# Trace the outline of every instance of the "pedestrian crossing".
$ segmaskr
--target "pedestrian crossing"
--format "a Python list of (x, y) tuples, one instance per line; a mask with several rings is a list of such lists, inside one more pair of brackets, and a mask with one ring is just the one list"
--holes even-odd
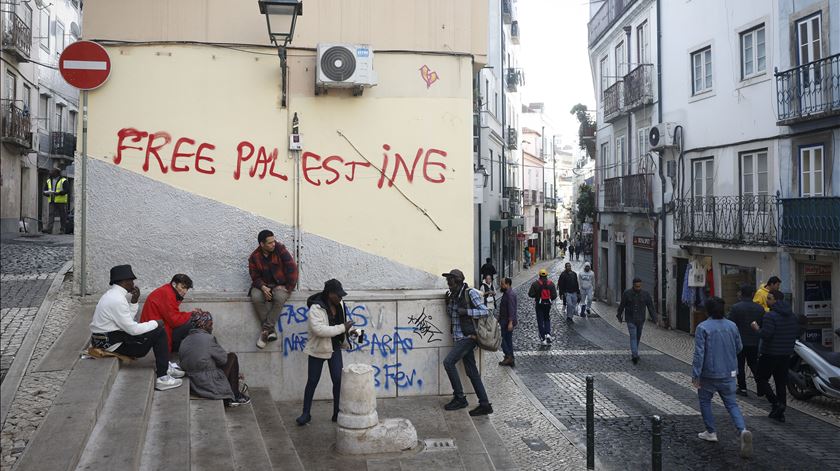
[[(518, 351), (514, 354), (517, 356), (578, 356), (601, 355), (621, 355), (630, 356), (629, 350), (552, 350), (526, 351)], [(663, 355), (663, 353), (658, 351), (639, 351), (640, 355)]]
[(618, 384), (643, 401), (669, 415), (687, 415), (685, 416), (699, 415), (699, 411), (691, 407), (687, 406), (672, 396), (631, 374), (623, 372), (607, 372), (602, 374), (612, 381)]
[[(696, 389), (691, 382), (691, 377), (685, 373), (677, 372), (656, 372), (661, 376), (685, 388), (691, 389), (694, 393)], [(742, 400), (737, 400), (739, 407), (743, 415), (748, 416), (763, 416), (767, 414), (767, 411), (752, 405)], [(713, 397), (713, 403), (714, 403), (723, 407), (723, 402), (718, 394)]]
[[(547, 373), (548, 377), (562, 390), (565, 396), (575, 401), (579, 406), (585, 410), (586, 402), (585, 375), (581, 374), (567, 373)], [(595, 417), (605, 419), (609, 418), (630, 417), (625, 412), (596, 389), (593, 396), (595, 408), (594, 413)]]

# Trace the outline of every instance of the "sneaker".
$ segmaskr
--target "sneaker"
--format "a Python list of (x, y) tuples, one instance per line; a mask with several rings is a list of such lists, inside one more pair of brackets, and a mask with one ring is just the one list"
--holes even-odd
[(185, 372), (182, 370), (176, 365), (175, 364), (174, 368), (172, 363), (171, 362), (167, 371), (167, 375), (173, 378), (182, 378), (185, 376)]
[(546, 334), (545, 339), (549, 342), (547, 343), (551, 343), (553, 342), (553, 338), (550, 334)]
[(266, 345), (268, 340), (268, 333), (266, 330), (262, 330), (259, 338), (257, 341), (256, 346), (261, 349), (265, 348)]
[(161, 391), (175, 388), (181, 386), (183, 380), (174, 378), (169, 375), (164, 375), (156, 379), (155, 385), (155, 389)]
[(246, 405), (251, 403), (251, 400), (249, 396), (243, 394), (239, 394), (235, 399), (226, 401), (226, 406), (231, 407), (235, 407), (241, 405)]
[(175, 362), (170, 361), (168, 364), (169, 368), (177, 369), (181, 370), (180, 366)]
[(270, 342), (276, 341), (278, 338), (278, 336), (275, 330), (272, 329), (268, 334), (267, 337), (267, 341)]
[(480, 405), (473, 410), (469, 411), (469, 415), (474, 417), (477, 416), (481, 416), (486, 415), (494, 413), (492, 407), (489, 403), (485, 405)]
[(543, 339), (541, 342), (541, 345), (546, 346), (550, 345), (549, 344), (548, 340), (547, 339)]
[(635, 366), (636, 363), (637, 365), (639, 361), (639, 357), (637, 356), (633, 356), (631, 359), (631, 360)]
[(747, 430), (743, 430), (740, 435), (740, 456), (743, 458), (751, 458), (753, 450), (752, 440), (752, 436), (751, 432)]
[(738, 388), (736, 392), (737, 394), (742, 396), (744, 397), (748, 397), (748, 393), (746, 389), (742, 388)]
[(305, 425), (311, 421), (311, 415), (307, 413), (308, 414), (303, 414), (297, 418), (295, 419), (297, 424), (301, 426)]
[(704, 432), (698, 433), (698, 438), (699, 438), (706, 441), (713, 442), (718, 442), (718, 440), (717, 436), (715, 432), (711, 432), (705, 431)]
[(444, 409), (448, 411), (452, 411), (468, 407), (468, 400), (464, 397), (460, 398), (455, 396), (451, 401), (444, 406)]
[(580, 317), (585, 318), (587, 317), (586, 311), (585, 310), (581, 310), (580, 315)]

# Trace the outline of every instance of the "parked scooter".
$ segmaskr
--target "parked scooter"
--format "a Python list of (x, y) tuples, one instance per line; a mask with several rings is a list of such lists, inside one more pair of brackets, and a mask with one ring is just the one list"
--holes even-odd
[[(830, 352), (820, 345), (797, 340), (795, 346), (788, 375), (788, 390), (794, 398), (805, 401), (820, 394), (831, 398), (840, 399), (840, 352)], [(840, 339), (840, 327), (834, 332)]]

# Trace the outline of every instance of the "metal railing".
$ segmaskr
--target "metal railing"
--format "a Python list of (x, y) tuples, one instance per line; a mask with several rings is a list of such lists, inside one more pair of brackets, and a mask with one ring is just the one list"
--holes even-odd
[(520, 44), (520, 32), (519, 23), (516, 19), (511, 22), (511, 42), (514, 44)]
[(31, 122), (29, 112), (22, 109), (14, 102), (10, 100), (1, 100), (0, 105), (2, 116), (0, 120), (2, 123), (2, 132), (0, 136), (4, 142), (9, 142), (25, 148), (32, 148), (32, 143)]
[(76, 148), (76, 136), (71, 133), (61, 132), (51, 132), (51, 152), (52, 154), (70, 157), (74, 157), (74, 153)]
[(616, 210), (621, 209), (622, 205), (622, 190), (621, 192), (622, 181), (621, 177), (616, 177), (612, 178), (604, 179), (604, 208), (610, 210)]
[(776, 197), (767, 195), (758, 196), (714, 196), (679, 199), (675, 202), (674, 225), (674, 236), (676, 240), (742, 245), (767, 246), (777, 245), (777, 234)]
[(533, 204), (532, 199), (532, 194), (531, 190), (523, 190), (523, 205), (526, 206), (531, 205)]
[(622, 181), (622, 203), (625, 209), (632, 210), (630, 209), (647, 210), (652, 209), (652, 174), (637, 174), (621, 177)]
[(32, 37), (31, 28), (19, 15), (12, 13), (4, 13), (4, 27), (2, 33), (2, 44), (4, 49), (9, 49), (16, 53), (23, 62), (29, 60)]
[(817, 119), (836, 114), (840, 114), (840, 53), (784, 71), (775, 73), (777, 94), (778, 119), (777, 124), (785, 124), (812, 119)]
[(589, 45), (591, 46), (600, 39), (609, 29), (624, 13), (637, 0), (606, 0), (601, 7), (591, 19), (588, 24), (588, 33)]
[(624, 91), (625, 95), (624, 100), (624, 106), (627, 111), (631, 111), (639, 107), (652, 103), (653, 99), (653, 64), (641, 64), (624, 76)]
[(508, 68), (506, 74), (506, 84), (508, 92), (516, 92), (521, 81), (521, 72), (514, 68)]
[(518, 133), (516, 128), (512, 127), (508, 127), (507, 140), (508, 148), (513, 149), (518, 149)]
[(604, 120), (609, 121), (621, 114), (623, 107), (623, 102), (624, 92), (623, 81), (619, 80), (603, 91)]
[(512, 201), (520, 202), (522, 198), (521, 197), (521, 190), (517, 187), (504, 187), (503, 192), (503, 198), (508, 198)]
[(840, 250), (840, 197), (806, 197), (802, 198), (785, 198), (779, 199), (779, 225), (781, 229), (780, 240), (781, 245), (814, 249)]
[(546, 197), (545, 200), (545, 207), (551, 209), (556, 209), (557, 205), (557, 199), (553, 197)]

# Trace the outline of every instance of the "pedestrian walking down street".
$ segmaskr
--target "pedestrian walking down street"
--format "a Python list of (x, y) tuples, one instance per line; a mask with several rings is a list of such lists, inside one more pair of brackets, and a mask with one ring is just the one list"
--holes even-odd
[[(758, 374), (756, 381), (759, 395), (764, 395), (772, 406), (769, 417), (785, 423), (786, 395), (786, 389), (788, 374), (789, 358), (793, 354), (795, 342), (800, 332), (799, 320), (785, 301), (783, 294), (779, 291), (773, 290), (768, 293), (766, 297), (767, 304), (771, 311), (763, 316), (760, 323), (755, 321), (751, 323), (751, 327), (758, 333), (761, 339), (758, 367)], [(774, 380), (776, 388), (775, 394), (769, 383), (771, 375)]]
[(477, 366), (474, 351), (477, 346), (477, 332), (474, 319), (488, 315), (487, 307), (483, 303), (482, 294), (477, 290), (466, 285), (463, 272), (458, 269), (454, 269), (442, 275), (446, 278), (449, 289), (446, 294), (446, 309), (451, 321), (450, 326), (454, 344), (452, 349), (443, 361), (444, 367), (453, 390), (453, 399), (443, 407), (446, 411), (452, 411), (468, 407), (468, 402), (463, 390), (459, 374), (456, 368), (457, 362), (462, 361), (466, 374), (470, 380), (479, 401), (479, 405), (468, 413), (472, 416), (490, 415), (493, 411)]
[(751, 328), (752, 321), (760, 322), (765, 313), (762, 306), (752, 301), (755, 289), (749, 285), (742, 285), (739, 291), (740, 301), (733, 305), (729, 314), (729, 318), (738, 328), (743, 349), (738, 353), (737, 394), (748, 397), (746, 386), (746, 366), (748, 366), (754, 378), (758, 378), (758, 358), (759, 334)]
[(573, 322), (573, 317), (577, 312), (577, 307), (581, 294), (580, 286), (577, 274), (572, 269), (571, 263), (565, 263), (565, 270), (560, 274), (557, 285), (559, 294), (564, 301), (566, 317), (566, 322)]
[(736, 383), (733, 377), (736, 373), (738, 352), (742, 349), (741, 336), (735, 323), (724, 318), (724, 301), (718, 297), (710, 297), (704, 305), (710, 318), (700, 323), (695, 330), (695, 349), (692, 367), (692, 383), (697, 388), (700, 408), (706, 430), (698, 434), (698, 438), (711, 442), (718, 442), (711, 402), (715, 393), (719, 394), (739, 435), (741, 456), (748, 459), (752, 454), (752, 434), (746, 428), (744, 419), (736, 400)]
[(496, 293), (495, 289), (493, 285), (493, 277), (489, 274), (485, 276), (483, 281), (481, 285), (481, 289), (485, 303), (492, 316), (493, 312), (494, 314), (497, 307), (496, 298)]
[(568, 251), (569, 253), (569, 259), (570, 261), (575, 259), (575, 254), (576, 248), (574, 244), (570, 242)]
[(625, 291), (622, 295), (620, 303), (617, 312), (617, 316), (619, 323), (626, 321), (630, 339), (631, 359), (634, 364), (639, 363), (639, 355), (638, 350), (646, 315), (647, 310), (656, 321), (658, 319), (651, 296), (648, 292), (642, 289), (642, 282), (640, 278), (634, 278), (632, 288)]
[(47, 227), (44, 229), (44, 233), (52, 234), (53, 230), (55, 217), (59, 217), (61, 234), (68, 234), (68, 216), (69, 186), (67, 178), (63, 177), (59, 169), (55, 168), (51, 170), (49, 178), (47, 179), (43, 193), (48, 198), (49, 214)]
[(530, 248), (526, 246), (525, 248), (524, 246), (523, 257), (523, 268), (526, 269), (530, 268), (531, 256), (529, 249)]
[(512, 279), (503, 277), (500, 281), (500, 289), (503, 293), (499, 304), (499, 314), (498, 319), (501, 329), (501, 334), (502, 338), (501, 347), (504, 354), (504, 359), (498, 365), (514, 367), (515, 363), (512, 335), (515, 328), (518, 322), (517, 312), (518, 306), (518, 301), (516, 293), (512, 288)]
[(495, 277), (496, 273), (497, 275), (497, 270), (492, 263), (492, 258), (488, 257), (485, 264), (480, 267), (479, 273), (483, 281), (489, 274), (492, 282)]
[(587, 262), (584, 266), (584, 270), (578, 274), (581, 296), (580, 302), (581, 306), (580, 313), (581, 317), (585, 317), (591, 313), (591, 305), (593, 300), (595, 273), (591, 268), (590, 264)]
[(339, 410), (342, 368), (343, 370), (342, 348), (351, 348), (346, 338), (354, 323), (346, 317), (347, 309), (342, 300), (347, 294), (338, 280), (332, 278), (326, 282), (322, 291), (311, 296), (306, 300), (309, 309), (308, 330), (308, 338), (303, 352), (308, 355), (308, 365), (307, 380), (304, 392), (303, 412), (296, 420), (297, 424), (302, 426), (311, 421), (311, 408), (315, 391), (320, 380), (324, 362), (328, 363), (329, 376), (332, 382), (333, 408), (332, 422), (336, 422)]
[(280, 313), (289, 297), (297, 284), (298, 278), (298, 268), (295, 261), (284, 245), (276, 241), (274, 234), (268, 230), (262, 230), (258, 235), (259, 246), (253, 251), (248, 260), (249, 273), (252, 283), (249, 294), (261, 324), (260, 335), (256, 343), (257, 347), (261, 349), (269, 342), (277, 340), (277, 323)]
[(550, 313), (552, 305), (558, 294), (556, 287), (552, 281), (548, 279), (548, 272), (544, 269), (540, 269), (538, 278), (529, 288), (528, 297), (535, 299), (535, 310), (540, 343), (545, 346), (552, 342)]
[(764, 308), (765, 312), (769, 312), (770, 308), (767, 302), (767, 296), (772, 291), (780, 291), (781, 285), (781, 279), (777, 276), (771, 276), (765, 285), (759, 288), (754, 295), (753, 301), (759, 304)]

